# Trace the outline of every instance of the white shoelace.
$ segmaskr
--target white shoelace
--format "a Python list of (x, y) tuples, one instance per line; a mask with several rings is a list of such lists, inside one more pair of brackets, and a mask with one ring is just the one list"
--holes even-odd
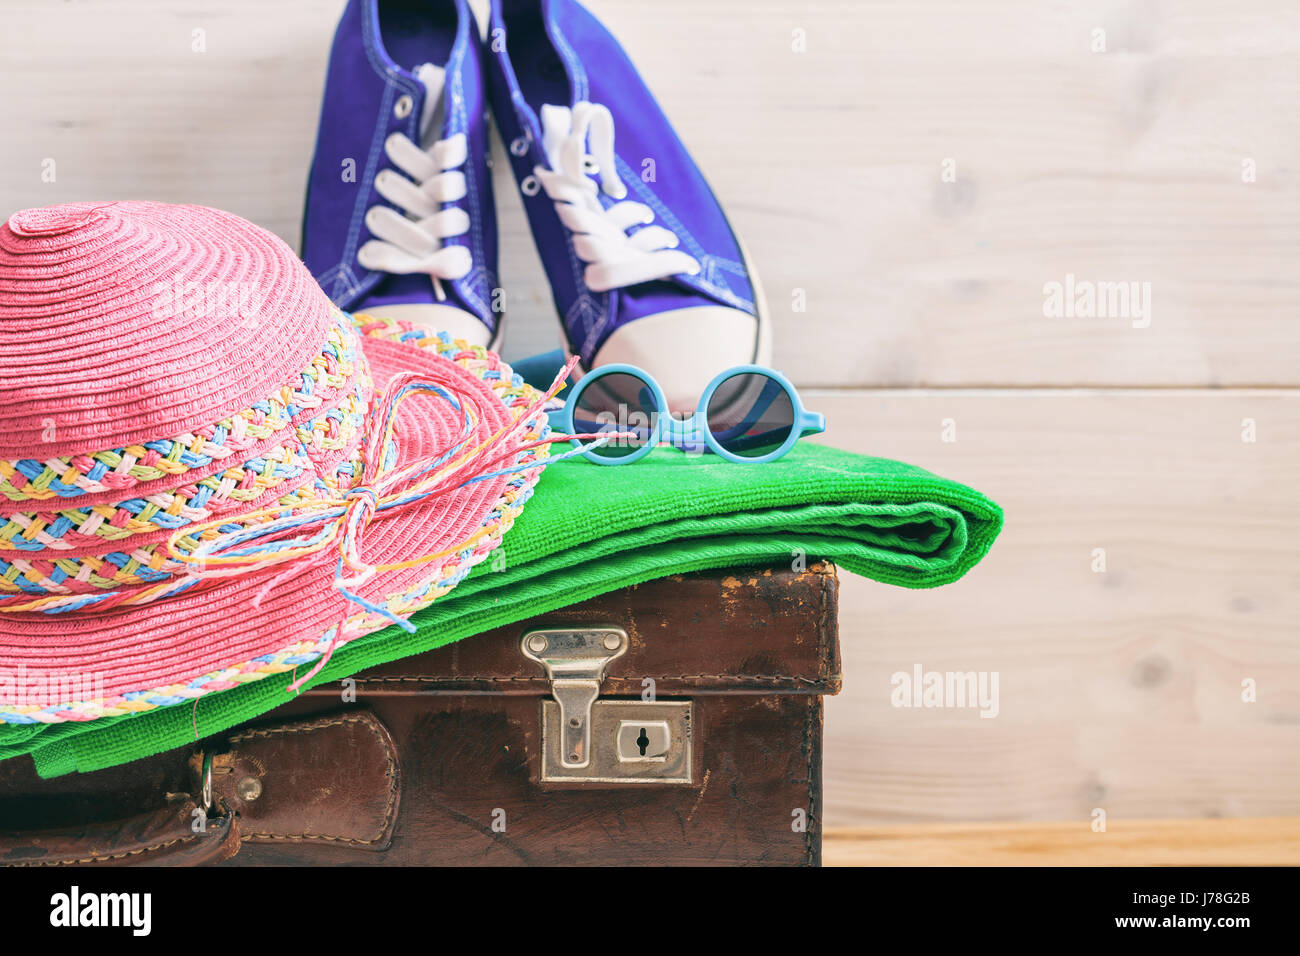
[[(422, 148), (401, 132), (394, 132), (385, 140), (385, 152), (391, 163), (407, 177), (385, 168), (376, 175), (375, 188), (380, 195), (406, 213), (378, 204), (367, 211), (365, 223), (373, 237), (358, 250), (357, 259), (364, 268), (394, 274), (428, 274), (432, 279), (438, 300), (446, 298), (440, 280), (458, 280), (470, 273), (473, 263), (468, 247), (442, 244), (444, 239), (466, 234), (470, 228), (469, 214), (457, 207), (443, 209), (441, 204), (462, 199), (468, 191), (464, 173), (458, 170), (467, 160), (467, 139), (463, 133), (435, 141), (429, 149)], [(422, 122), (422, 134), (426, 140), (431, 122), (440, 112), (434, 108), (442, 94), (442, 70), (427, 64), (415, 72), (426, 87), (426, 99)]]
[[(575, 253), (585, 264), (584, 281), (592, 291), (601, 292), (683, 273), (698, 274), (701, 266), (695, 258), (677, 249), (679, 238), (667, 228), (653, 224), (655, 214), (648, 205), (624, 199), (628, 192), (618, 175), (614, 149), (614, 122), (609, 109), (602, 105), (579, 101), (572, 109), (551, 105), (542, 106), (543, 147), (551, 168), (534, 167), (535, 177), (554, 204), (561, 221), (572, 234)], [(600, 190), (617, 201), (607, 209), (602, 206), (598, 194)], [(591, 176), (600, 175), (599, 187)], [(643, 226), (629, 235), (628, 230), (636, 226)]]

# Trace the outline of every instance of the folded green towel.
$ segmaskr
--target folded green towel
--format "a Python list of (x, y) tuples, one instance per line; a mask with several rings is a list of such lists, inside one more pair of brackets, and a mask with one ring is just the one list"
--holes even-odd
[[(976, 491), (913, 466), (803, 442), (780, 461), (756, 466), (733, 465), (710, 455), (692, 456), (664, 448), (633, 465), (609, 468), (574, 459), (549, 467), (501, 549), (451, 592), (414, 617), (415, 634), (392, 627), (356, 640), (338, 651), (309, 686), (336, 681), (371, 666), (414, 654), (620, 588), (671, 574), (715, 568), (826, 558), (850, 571), (888, 583), (917, 588), (938, 586), (958, 579), (984, 556), (1001, 528), (1001, 508)], [(180, 705), (90, 722), (43, 725), (0, 725), (0, 760), (30, 752), (41, 777), (105, 768), (178, 747), (260, 715), (286, 700), (285, 681), (272, 677)]]

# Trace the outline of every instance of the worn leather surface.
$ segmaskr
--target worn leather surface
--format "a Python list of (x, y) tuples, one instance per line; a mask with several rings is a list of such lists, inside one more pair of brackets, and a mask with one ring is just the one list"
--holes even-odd
[(0, 864), (11, 866), (107, 865), (112, 866), (149, 865), (194, 865), (219, 862), (234, 855), (240, 848), (238, 821), (232, 814), (208, 817), (204, 829), (196, 833), (192, 828), (196, 806), (191, 799), (127, 819), (103, 823), (76, 824), (62, 829), (0, 833)]
[[(736, 695), (696, 698), (694, 718), (697, 761), (694, 785), (598, 787), (590, 789), (544, 789), (538, 785), (540, 699), (518, 696), (388, 696), (369, 703), (400, 742), (405, 786), (392, 846), (380, 856), (317, 844), (248, 844), (224, 866), (269, 864), (509, 866), (522, 865), (816, 865), (821, 858), (822, 699), (819, 695)], [(312, 705), (309, 697), (293, 703), (295, 709)]]
[[(362, 672), (355, 677), (358, 692), (370, 696), (382, 694), (462, 694), (466, 692), (547, 695), (550, 687), (540, 667), (517, 651), (523, 632), (536, 628), (612, 624), (625, 628), (631, 641), (627, 652), (607, 667), (604, 693), (639, 696), (644, 677), (654, 678), (658, 693), (721, 694), (741, 692), (836, 694), (841, 686), (837, 625), (838, 580), (833, 565), (818, 562), (801, 573), (780, 569), (739, 569), (715, 573), (672, 576), (613, 592), (556, 612)], [(307, 692), (337, 698), (337, 689), (328, 686)]]
[[(171, 843), (194, 782), (183, 750), (99, 772), (40, 781), (26, 758), (0, 762), (0, 831), (70, 826), (97, 849), (93, 855), (66, 846), (69, 855), (143, 862), (166, 848), (179, 862), (215, 860), (242, 846), (220, 865), (527, 864), (815, 864), (821, 860), (822, 695), (840, 689), (835, 572), (829, 564), (806, 570), (734, 571), (667, 578), (603, 595), (588, 602), (357, 675), (353, 684), (322, 687), (289, 701), (257, 724), (196, 744), (213, 752), (213, 791), (231, 826), (221, 841)], [(622, 625), (631, 638), (628, 653), (612, 663), (601, 696), (639, 699), (645, 677), (654, 678), (657, 699), (692, 699), (696, 766), (693, 785), (550, 788), (539, 784), (541, 702), (550, 691), (541, 668), (520, 653), (520, 637), (532, 628), (603, 623)], [(41, 842), (48, 863), (61, 860), (61, 843)], [(123, 829), (126, 817), (149, 817)]]
[[(822, 695), (840, 689), (835, 571), (830, 565), (816, 565), (803, 574), (782, 570), (686, 575), (613, 592), (565, 609), (356, 676), (356, 703), (343, 703), (340, 686), (318, 689), (279, 709), (277, 716), (347, 711), (364, 705), (381, 719), (397, 742), (406, 785), (392, 846), (381, 857), (386, 864), (507, 865), (818, 864), (821, 851)], [(627, 654), (613, 662), (602, 687), (602, 697), (640, 698), (643, 676), (655, 677), (657, 698), (694, 700), (694, 785), (550, 788), (540, 785), (540, 706), (549, 689), (540, 667), (520, 654), (521, 635), (535, 627), (612, 622), (627, 629), (631, 643)], [(250, 845), (227, 865), (310, 863), (365, 864), (373, 860), (323, 847)]]
[(229, 751), (213, 758), (213, 796), (225, 801), (240, 818), (241, 839), (246, 842), (329, 843), (361, 850), (383, 850), (389, 846), (400, 802), (401, 776), (395, 745), (387, 729), (372, 713), (356, 710), (309, 720), (249, 727), (228, 738)]

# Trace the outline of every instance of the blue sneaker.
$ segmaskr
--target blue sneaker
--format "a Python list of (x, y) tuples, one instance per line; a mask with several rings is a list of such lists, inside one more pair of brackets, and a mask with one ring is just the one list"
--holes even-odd
[(488, 36), (490, 85), (494, 114), (502, 134), (572, 353), (579, 355), (583, 370), (617, 362), (645, 368), (659, 381), (674, 412), (691, 411), (712, 376), (729, 366), (770, 362), (768, 330), (757, 279), (714, 194), (615, 38), (575, 0), (492, 0)]
[(497, 265), (497, 236), (487, 154), (486, 95), (478, 25), (465, 0), (349, 0), (335, 35), (326, 82), (317, 143), (308, 185), (302, 244), (303, 259), (326, 293), (343, 309), (409, 321), (431, 331), (447, 331), (474, 344), (499, 347), (502, 323), (492, 307)]

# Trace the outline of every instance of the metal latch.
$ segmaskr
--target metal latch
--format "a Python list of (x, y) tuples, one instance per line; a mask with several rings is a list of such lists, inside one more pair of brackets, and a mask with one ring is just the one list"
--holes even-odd
[(627, 651), (628, 635), (620, 627), (583, 630), (535, 630), (525, 635), (522, 645), (524, 655), (542, 664), (551, 682), (552, 693), (558, 705), (562, 736), (560, 750), (561, 765), (569, 769), (584, 768), (590, 763), (591, 714), (607, 664)]
[(608, 664), (628, 651), (628, 633), (616, 626), (579, 628), (531, 630), (524, 635), (520, 646), (524, 655), (545, 667), (554, 700), (542, 701), (542, 781), (547, 782), (615, 783), (690, 783), (692, 779), (691, 701), (599, 700), (600, 687)]

